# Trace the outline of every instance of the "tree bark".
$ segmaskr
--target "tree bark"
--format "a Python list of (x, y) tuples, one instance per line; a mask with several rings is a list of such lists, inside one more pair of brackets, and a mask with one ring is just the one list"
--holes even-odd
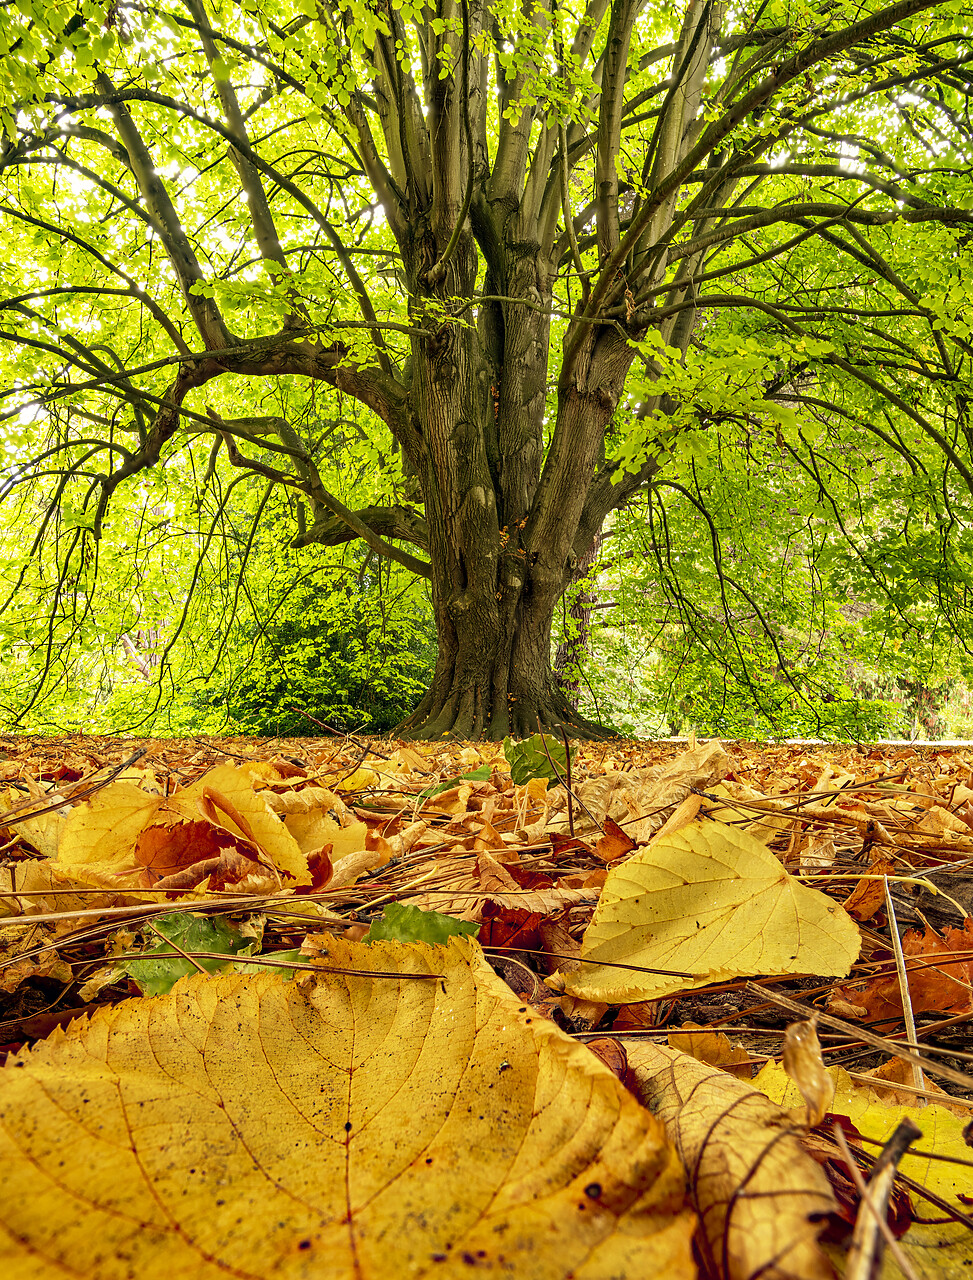
[(565, 696), (552, 669), (550, 655), (553, 606), (530, 607), (531, 582), (527, 574), (524, 591), (510, 626), (504, 625), (494, 601), (467, 599), (462, 611), (446, 611), (447, 617), (439, 621), (439, 654), (432, 684), (415, 712), (399, 728), (398, 733), (405, 738), (434, 739), (444, 737), (502, 740), (505, 736), (522, 737), (563, 727), (573, 737), (602, 738), (612, 732), (581, 717)]
[(591, 636), (591, 613), (598, 596), (594, 581), (588, 577), (600, 549), (602, 538), (599, 533), (584, 554), (579, 557), (573, 579), (578, 588), (573, 593), (568, 609), (564, 632), (554, 660), (554, 670), (560, 689), (572, 705), (576, 706), (580, 688), (579, 671), (589, 652)]

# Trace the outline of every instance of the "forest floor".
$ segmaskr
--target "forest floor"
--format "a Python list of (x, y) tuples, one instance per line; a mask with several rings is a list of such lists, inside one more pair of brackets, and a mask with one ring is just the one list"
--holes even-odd
[[(840, 1268), (876, 1155), (904, 1120), (928, 1135), (925, 1144), (901, 1137), (888, 1221), (909, 1250), (888, 1262), (888, 1275), (960, 1275), (973, 1258), (973, 745), (610, 741), (573, 747), (570, 763), (552, 738), (509, 762), (498, 744), (410, 744), (354, 737), (309, 739), (68, 737), (0, 737), (0, 1051), (12, 1065), (61, 1064), (67, 1045), (93, 1052), (88, 1031), (199, 987), (196, 971), (260, 983), (285, 969), (302, 981), (338, 956), (428, 954), (417, 944), (475, 932), (473, 969), (485, 959), (532, 1017), (595, 1054), (660, 1118), (683, 1161), (704, 1158), (687, 1135), (678, 1072), (702, 1063), (709, 1081), (782, 1106), (826, 1181), (800, 1222), (827, 1214), (830, 1261)], [(693, 1245), (700, 1275), (736, 1276), (733, 1211), (710, 1223), (702, 1184), (691, 1175), (688, 1203), (704, 1223)], [(804, 1226), (795, 1230), (791, 1275), (826, 1275), (828, 1264)], [(679, 1104), (659, 1092), (660, 1063), (669, 1062)], [(752, 1154), (733, 1196), (765, 1158)], [(867, 1246), (877, 1258), (886, 1246), (880, 1234)], [(782, 1246), (766, 1239), (762, 1265)]]

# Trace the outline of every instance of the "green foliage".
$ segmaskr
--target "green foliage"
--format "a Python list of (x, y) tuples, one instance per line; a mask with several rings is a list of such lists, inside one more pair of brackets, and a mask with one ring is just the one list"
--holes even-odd
[(538, 733), (519, 742), (514, 742), (509, 738), (504, 739), (503, 748), (513, 782), (519, 785), (527, 782), (533, 778), (545, 778), (552, 781), (564, 780), (567, 772), (567, 753), (563, 742), (550, 736)]
[(215, 694), (208, 690), (200, 699), (203, 706), (224, 706), (230, 721), (240, 732), (274, 736), (310, 736), (336, 729), (386, 733), (402, 720), (418, 701), (432, 673), (436, 653), (427, 617), (391, 609), (377, 588), (339, 589), (329, 593), (295, 592), (262, 629), (244, 666), (239, 659), (231, 663), (231, 680)]
[(205, 916), (184, 912), (176, 912), (156, 917), (152, 922), (156, 930), (186, 953), (211, 952), (226, 956), (227, 960), (201, 955), (195, 965), (179, 955), (174, 948), (163, 943), (145, 949), (144, 956), (161, 958), (122, 961), (122, 968), (138, 986), (143, 995), (154, 996), (167, 993), (180, 978), (198, 971), (197, 964), (211, 974), (224, 969), (230, 962), (230, 958), (241, 953), (252, 954), (253, 938), (244, 937), (237, 927), (218, 916)]
[(464, 781), (487, 781), (492, 773), (489, 765), (485, 765), (461, 775), (457, 778), (449, 779), (419, 792), (418, 795), (424, 798), (432, 798), (456, 787)]
[(373, 920), (364, 939), (366, 943), (383, 940), (403, 942), (422, 942), (434, 945), (446, 945), (450, 937), (467, 935), (475, 937), (479, 929), (479, 924), (459, 920), (433, 911), (424, 911), (411, 904), (393, 903), (384, 906), (382, 918)]

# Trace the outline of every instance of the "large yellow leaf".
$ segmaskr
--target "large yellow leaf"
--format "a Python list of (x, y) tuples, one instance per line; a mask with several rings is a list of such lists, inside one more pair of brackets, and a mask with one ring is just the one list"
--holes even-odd
[[(639, 1001), (744, 975), (791, 973), (846, 975), (860, 948), (860, 935), (852, 919), (831, 899), (790, 876), (765, 846), (746, 833), (718, 823), (697, 822), (658, 839), (609, 872), (594, 916), (584, 935), (581, 969), (567, 977), (566, 988), (571, 994), (610, 1003)], [(689, 979), (609, 966), (623, 965), (685, 972)]]
[(682, 1171), (657, 1122), (595, 1057), (518, 1001), (469, 940), (454, 940), (450, 947), (328, 943), (327, 965), (434, 977), (429, 980), (322, 973), (301, 984), (270, 976), (184, 979), (167, 997), (129, 1001), (46, 1041), (0, 1072), (0, 1273), (11, 1280), (69, 1275), (147, 1280), (201, 1277), (389, 1278), (486, 1274), (555, 1280), (694, 1276)]
[(699, 1246), (711, 1273), (725, 1280), (826, 1280), (833, 1271), (815, 1241), (821, 1229), (817, 1219), (835, 1206), (825, 1173), (800, 1145), (800, 1134), (784, 1111), (750, 1085), (688, 1055), (662, 1046), (641, 1042), (627, 1045), (628, 1063), (640, 1096), (663, 1121), (689, 1172), (691, 1194), (700, 1219)]
[(131, 782), (117, 780), (99, 791), (88, 800), (71, 811), (61, 833), (57, 858), (62, 865), (75, 867), (82, 866), (135, 867), (134, 846), (142, 830), (154, 820), (165, 801), (162, 797), (147, 793)]

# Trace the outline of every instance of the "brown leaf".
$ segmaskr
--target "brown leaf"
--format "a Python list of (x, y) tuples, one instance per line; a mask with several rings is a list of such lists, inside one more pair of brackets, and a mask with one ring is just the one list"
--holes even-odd
[[(860, 879), (843, 904), (846, 911), (857, 920), (862, 921), (870, 919), (874, 914), (885, 906), (885, 891), (883, 879)], [(870, 876), (880, 876), (894, 874), (895, 865), (892, 860), (879, 853), (872, 860), (870, 867)]]
[(810, 1128), (820, 1123), (826, 1112), (833, 1096), (833, 1086), (826, 1073), (814, 1019), (791, 1023), (786, 1029), (782, 1054), (782, 1063), (786, 1072), (798, 1087), (806, 1103), (806, 1122)]
[(816, 1219), (831, 1212), (835, 1203), (826, 1179), (818, 1165), (802, 1150), (798, 1134), (785, 1112), (747, 1085), (716, 1068), (673, 1050), (642, 1041), (627, 1045), (630, 1079), (638, 1096), (662, 1120), (689, 1173), (691, 1195), (701, 1222), (696, 1239), (710, 1274), (730, 1280), (825, 1280), (834, 1274), (816, 1241), (819, 1230)]
[[(910, 997), (914, 1012), (968, 1013), (973, 1010), (973, 920), (968, 916), (962, 929), (947, 927), (942, 937), (927, 925), (924, 932), (909, 930), (902, 936), (902, 947), (907, 966)], [(835, 997), (865, 1009), (870, 1020), (901, 1019), (903, 1011), (898, 979), (894, 971), (887, 976), (878, 977), (861, 986), (855, 985), (836, 988)], [(910, 967), (909, 960), (933, 960), (942, 956), (941, 966)]]
[[(202, 862), (218, 860), (225, 849), (234, 846), (241, 847), (229, 832), (204, 819), (152, 825), (143, 830), (135, 840), (134, 858), (144, 869), (138, 880), (140, 887), (156, 887), (158, 881)], [(202, 876), (191, 882), (198, 884)]]
[(606, 818), (604, 822), (604, 833), (595, 844), (593, 854), (607, 864), (625, 856), (636, 847), (635, 841), (615, 822), (610, 818)]

